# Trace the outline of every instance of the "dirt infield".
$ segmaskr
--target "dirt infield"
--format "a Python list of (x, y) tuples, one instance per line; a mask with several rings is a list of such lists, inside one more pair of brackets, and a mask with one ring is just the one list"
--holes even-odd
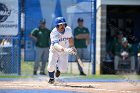
[(137, 82), (134, 84), (130, 82), (93, 82), (95, 81), (91, 82), (63, 82), (61, 81), (57, 82), (53, 85), (48, 84), (47, 81), (48, 79), (41, 80), (39, 79), (35, 80), (29, 79), (31, 80), (25, 80), (19, 79), (21, 80), (8, 80), (10, 81), (4, 80), (0, 81), (0, 90), (5, 89), (9, 89), (26, 90), (37, 90), (35, 89), (39, 90), (43, 89), (54, 90), (58, 90), (73, 91), (72, 93), (82, 92), (91, 93), (89, 92), (94, 93), (140, 93), (140, 82)]

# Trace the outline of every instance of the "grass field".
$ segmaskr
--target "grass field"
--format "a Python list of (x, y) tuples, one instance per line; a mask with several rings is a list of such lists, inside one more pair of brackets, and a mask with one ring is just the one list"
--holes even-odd
[[(21, 67), (21, 73), (22, 75), (20, 76), (32, 76), (33, 70), (33, 62), (23, 62), (22, 60)], [(91, 75), (84, 77), (79, 77), (81, 78), (85, 78), (90, 79), (94, 78), (95, 79), (122, 79), (124, 75)], [(65, 73), (63, 74), (60, 75), (62, 76), (79, 76), (79, 74)], [(126, 75), (129, 77), (136, 76), (138, 80), (139, 79), (140, 81), (140, 75)], [(47, 70), (46, 71), (47, 73)]]

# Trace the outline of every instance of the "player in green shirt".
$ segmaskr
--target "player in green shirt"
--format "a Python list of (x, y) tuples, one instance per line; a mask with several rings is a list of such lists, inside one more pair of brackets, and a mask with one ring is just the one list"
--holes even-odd
[(48, 59), (49, 49), (50, 35), (50, 30), (45, 27), (45, 23), (46, 23), (44, 19), (43, 18), (40, 22), (40, 26), (39, 27), (34, 29), (31, 33), (31, 37), (35, 42), (35, 54), (36, 52), (35, 61), (33, 74), (36, 75), (37, 75), (37, 72), (39, 67), (39, 63), (40, 61), (42, 62), (41, 65), (40, 71), (40, 75), (46, 75), (45, 72), (46, 63)]
[[(83, 22), (84, 20), (82, 18), (78, 18), (77, 22), (78, 24), (78, 28), (77, 26), (74, 30), (74, 39), (75, 47), (77, 48), (77, 52), (80, 58), (83, 59), (87, 59), (89, 55), (87, 53), (88, 49), (87, 51), (87, 47), (89, 43), (89, 32), (88, 28), (84, 27)], [(86, 75), (83, 71), (82, 67), (78, 64), (78, 68), (80, 72), (80, 75)]]
[(111, 56), (114, 56), (115, 52), (115, 48), (116, 44), (121, 44), (123, 36), (123, 33), (119, 31), (119, 33), (118, 31), (116, 37), (113, 38), (113, 40), (110, 45), (108, 49), (107, 50)]
[(119, 44), (119, 43), (115, 45), (115, 53), (114, 66), (116, 71), (118, 71), (118, 68), (119, 62), (123, 62), (123, 60), (131, 61), (130, 62), (131, 71), (134, 71), (135, 69), (135, 63), (134, 52), (131, 44), (128, 43), (127, 38), (123, 37), (122, 40), (122, 44)]

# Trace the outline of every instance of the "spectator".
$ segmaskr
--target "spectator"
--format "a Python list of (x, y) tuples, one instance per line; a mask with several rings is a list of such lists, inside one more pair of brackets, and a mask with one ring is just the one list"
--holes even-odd
[(107, 50), (111, 58), (113, 58), (115, 54), (115, 47), (117, 44), (121, 44), (123, 36), (123, 34), (121, 31), (117, 32), (116, 38), (115, 36), (113, 39), (113, 40), (109, 46), (109, 48)]
[(119, 43), (115, 45), (115, 54), (114, 65), (116, 73), (118, 70), (118, 66), (120, 61), (126, 60), (130, 61), (131, 72), (132, 71), (133, 72), (135, 68), (135, 60), (132, 46), (133, 45), (129, 44), (127, 38), (123, 37), (122, 40), (122, 44), (119, 44)]
[(50, 34), (50, 30), (45, 27), (45, 19), (41, 19), (43, 20), (40, 20), (40, 24), (39, 27), (34, 29), (31, 33), (31, 37), (35, 42), (35, 54), (36, 54), (35, 58), (34, 69), (33, 74), (36, 75), (37, 75), (37, 73), (40, 63), (38, 62), (42, 61), (40, 71), (40, 75), (46, 75), (45, 72), (46, 63), (48, 59), (49, 49)]
[[(74, 30), (74, 39), (75, 47), (77, 48), (77, 52), (80, 58), (83, 59), (87, 59), (88, 58), (87, 51), (87, 47), (89, 43), (89, 32), (88, 28), (84, 27), (83, 22), (85, 21), (81, 18), (78, 18), (77, 22), (78, 24), (78, 28), (77, 26)], [(83, 71), (83, 69), (79, 64), (77, 61), (79, 72), (80, 70), (80, 75), (86, 75)]]

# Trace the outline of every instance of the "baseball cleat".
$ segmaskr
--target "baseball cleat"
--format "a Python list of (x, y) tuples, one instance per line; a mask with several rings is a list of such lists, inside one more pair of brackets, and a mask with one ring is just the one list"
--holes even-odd
[(60, 75), (60, 71), (58, 70), (56, 70), (55, 75), (57, 77), (61, 76)]
[(87, 75), (83, 72), (80, 72), (80, 75), (85, 76)]
[(37, 75), (37, 71), (35, 71), (34, 70), (33, 75)]
[(50, 84), (54, 84), (55, 80), (53, 79), (51, 79), (47, 82)]
[(40, 75), (46, 75), (45, 72), (40, 72)]

